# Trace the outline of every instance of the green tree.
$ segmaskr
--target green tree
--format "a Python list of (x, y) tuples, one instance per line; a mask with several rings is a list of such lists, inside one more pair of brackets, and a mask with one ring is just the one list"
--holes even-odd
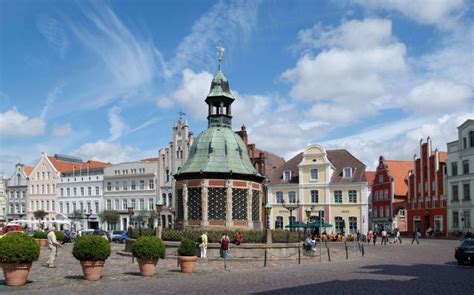
[(98, 214), (102, 222), (106, 222), (110, 224), (114, 224), (118, 223), (120, 219), (120, 215), (117, 211), (113, 210), (105, 210)]
[(39, 219), (40, 220), (44, 219), (45, 216), (49, 214), (43, 210), (36, 210), (38, 211), (34, 211), (34, 215), (35, 219)]
[(84, 216), (82, 211), (80, 210), (76, 210), (71, 214), (70, 219), (74, 221), (74, 222), (80, 220), (84, 219)]

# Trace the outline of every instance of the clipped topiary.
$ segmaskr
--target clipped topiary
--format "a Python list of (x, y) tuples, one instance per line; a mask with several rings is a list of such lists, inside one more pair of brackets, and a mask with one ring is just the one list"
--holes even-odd
[(34, 261), (38, 260), (40, 252), (40, 248), (33, 238), (22, 233), (10, 233), (3, 237), (0, 241), (0, 263), (14, 263), (18, 264), (23, 263), (31, 263)]
[(152, 260), (165, 259), (165, 253), (166, 249), (165, 245), (162, 240), (154, 236), (142, 236), (136, 240), (133, 244), (132, 248), (132, 252), (134, 256), (141, 259)]
[(55, 231), (56, 239), (61, 242), (64, 240), (65, 236), (63, 232), (59, 231)]
[(80, 261), (105, 261), (109, 257), (111, 253), (111, 249), (110, 245), (107, 240), (100, 236), (94, 235), (83, 235), (75, 241), (72, 253), (75, 258)]
[(33, 238), (38, 239), (47, 239), (47, 233), (43, 231), (35, 231), (33, 235)]
[(181, 242), (179, 246), (178, 251), (179, 256), (196, 256), (197, 247), (195, 242), (187, 238), (184, 238)]

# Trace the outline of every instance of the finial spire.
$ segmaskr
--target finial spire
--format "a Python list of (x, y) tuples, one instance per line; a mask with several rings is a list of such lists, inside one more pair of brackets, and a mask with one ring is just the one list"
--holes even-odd
[(222, 46), (220, 44), (217, 48), (218, 52), (218, 71), (222, 70), (221, 69), (221, 62), (223, 58), (223, 53), (225, 50), (226, 49)]
[(177, 113), (179, 114), (179, 120), (181, 121), (183, 116), (187, 115), (183, 112), (181, 111)]

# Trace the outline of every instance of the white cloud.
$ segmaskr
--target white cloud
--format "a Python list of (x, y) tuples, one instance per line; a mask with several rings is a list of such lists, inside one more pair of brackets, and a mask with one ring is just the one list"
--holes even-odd
[(122, 146), (122, 145), (101, 140), (98, 141), (84, 144), (72, 153), (85, 159), (89, 159), (107, 162), (116, 163), (124, 162), (133, 160), (131, 156), (139, 151), (137, 148), (129, 146)]
[(402, 99), (402, 105), (408, 110), (414, 111), (415, 113), (422, 114), (445, 113), (448, 108), (450, 111), (465, 110), (470, 108), (468, 108), (472, 94), (470, 86), (444, 80), (430, 80), (413, 88), (405, 99)]
[(174, 103), (172, 99), (168, 97), (159, 97), (156, 103), (159, 108), (165, 109), (169, 109), (173, 107), (174, 105)]
[(45, 104), (43, 108), (41, 113), (40, 118), (44, 120), (49, 110), (52, 106), (56, 100), (58, 95), (62, 93), (62, 88), (63, 87), (59, 86), (57, 87), (56, 87), (48, 93)]
[(12, 109), (0, 114), (0, 134), (3, 136), (19, 137), (24, 136), (34, 136), (43, 135), (45, 128), (45, 122), (40, 118), (36, 117), (30, 118), (23, 114), (17, 111), (17, 110), (14, 106)]
[(50, 46), (58, 52), (63, 59), (69, 47), (70, 43), (67, 37), (66, 33), (64, 29), (64, 24), (61, 24), (57, 19), (47, 16), (42, 16), (38, 18), (37, 25), (38, 29), (45, 38)]
[(129, 127), (124, 123), (120, 117), (121, 108), (117, 106), (114, 106), (109, 110), (108, 115), (108, 120), (110, 125), (109, 130), (110, 136), (110, 140), (113, 141), (119, 138), (120, 137), (129, 130)]
[(67, 124), (59, 125), (54, 127), (53, 132), (54, 136), (60, 137), (69, 135), (72, 131), (72, 128), (70, 123), (65, 123)]
[(451, 27), (457, 20), (468, 8), (468, 2), (461, 0), (386, 0), (382, 1), (378, 0), (353, 0), (354, 2), (362, 5), (370, 9), (381, 9), (391, 11), (389, 10), (397, 11), (418, 22), (426, 24), (435, 24), (441, 27)]

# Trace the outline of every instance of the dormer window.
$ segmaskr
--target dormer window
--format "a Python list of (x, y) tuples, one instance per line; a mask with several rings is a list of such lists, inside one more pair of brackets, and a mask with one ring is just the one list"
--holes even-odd
[(343, 170), (343, 178), (351, 178), (352, 176), (352, 168), (350, 167), (345, 167)]
[(283, 180), (289, 181), (290, 179), (291, 181), (291, 177), (292, 175), (291, 170), (285, 170), (283, 173)]
[(312, 169), (310, 169), (310, 179), (313, 180), (317, 180), (318, 178), (318, 169), (314, 168)]

